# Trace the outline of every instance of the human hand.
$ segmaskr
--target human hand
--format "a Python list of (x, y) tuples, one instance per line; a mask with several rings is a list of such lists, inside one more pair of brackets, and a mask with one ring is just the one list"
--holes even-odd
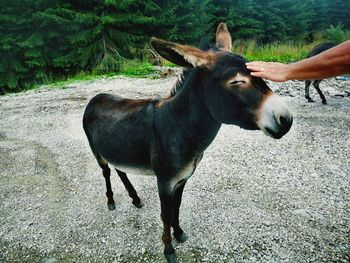
[(252, 62), (246, 63), (247, 69), (252, 70), (251, 74), (252, 76), (265, 78), (276, 82), (283, 82), (289, 80), (288, 76), (289, 74), (290, 65), (281, 63), (273, 62), (268, 62), (256, 61)]

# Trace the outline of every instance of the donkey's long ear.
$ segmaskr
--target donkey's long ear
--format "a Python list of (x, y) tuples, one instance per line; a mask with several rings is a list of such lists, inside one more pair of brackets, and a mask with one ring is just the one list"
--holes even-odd
[(223, 51), (229, 51), (230, 53), (232, 46), (232, 39), (227, 27), (228, 26), (224, 23), (220, 23), (217, 29), (216, 34), (216, 47)]
[(153, 48), (164, 58), (180, 66), (192, 68), (195, 67), (206, 67), (208, 68), (212, 66), (214, 62), (215, 54), (213, 53), (200, 50), (200, 49), (185, 45), (182, 45), (166, 41), (152, 37), (151, 42)]

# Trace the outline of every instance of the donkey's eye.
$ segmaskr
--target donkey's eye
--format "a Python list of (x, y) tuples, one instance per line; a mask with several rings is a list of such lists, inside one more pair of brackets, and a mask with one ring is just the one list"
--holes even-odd
[(232, 85), (238, 85), (242, 83), (247, 83), (243, 80), (232, 80), (234, 81), (230, 81), (229, 84)]

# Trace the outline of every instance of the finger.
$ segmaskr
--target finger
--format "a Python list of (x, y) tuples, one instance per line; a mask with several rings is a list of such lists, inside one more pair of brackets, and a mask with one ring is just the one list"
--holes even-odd
[(252, 72), (250, 73), (252, 76), (259, 77), (264, 77), (265, 73), (264, 75), (264, 72)]
[(256, 62), (252, 62), (246, 63), (246, 66), (249, 67), (261, 67), (274, 69), (276, 68), (280, 68), (284, 66), (285, 66), (285, 64), (277, 62), (262, 62), (258, 61)]
[(247, 68), (253, 71), (263, 71), (266, 69), (262, 66), (252, 66), (248, 65)]
[(285, 81), (284, 79), (280, 78), (277, 76), (273, 74), (271, 74), (267, 72), (251, 72), (250, 74), (255, 77), (258, 77), (270, 80), (276, 82), (281, 82)]
[(250, 62), (246, 63), (246, 66), (254, 66), (259, 67), (266, 66), (267, 64), (266, 62), (260, 61), (253, 61), (255, 62)]
[(245, 64), (265, 64), (269, 62), (264, 61), (250, 61)]

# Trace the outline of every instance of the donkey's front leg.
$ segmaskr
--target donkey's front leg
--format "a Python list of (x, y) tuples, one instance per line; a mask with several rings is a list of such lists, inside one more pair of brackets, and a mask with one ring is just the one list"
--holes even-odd
[(174, 199), (174, 209), (173, 216), (172, 225), (174, 232), (174, 236), (178, 242), (182, 243), (186, 241), (187, 239), (187, 237), (183, 230), (181, 228), (179, 224), (179, 211), (181, 203), (183, 190), (185, 186), (186, 182), (186, 180), (183, 180), (178, 183), (179, 184), (176, 188), (175, 186)]
[(164, 246), (164, 252), (166, 259), (168, 263), (176, 263), (176, 256), (174, 248), (172, 244), (171, 231), (171, 225), (173, 218), (173, 208), (174, 204), (173, 202), (174, 197), (173, 190), (169, 183), (165, 182), (161, 182), (158, 178), (158, 189), (160, 198), (161, 208), (161, 218), (163, 222), (163, 232), (162, 239)]

